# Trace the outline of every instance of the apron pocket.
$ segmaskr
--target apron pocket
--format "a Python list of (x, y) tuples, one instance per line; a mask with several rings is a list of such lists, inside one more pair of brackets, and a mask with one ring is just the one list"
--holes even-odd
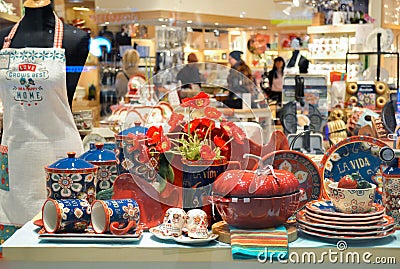
[(9, 185), (9, 180), (8, 161), (8, 147), (3, 145), (0, 145), (0, 189), (3, 190), (8, 191), (10, 190)]

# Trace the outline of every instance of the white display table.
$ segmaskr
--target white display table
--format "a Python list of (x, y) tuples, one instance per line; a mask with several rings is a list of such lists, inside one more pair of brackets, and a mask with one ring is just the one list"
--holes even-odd
[[(393, 259), (400, 264), (400, 231), (396, 232), (393, 236), (383, 239), (360, 242), (348, 242), (348, 248), (343, 251), (339, 251), (336, 246), (336, 241), (324, 241), (318, 238), (302, 235), (297, 240), (289, 245), (289, 256), (293, 260), (287, 264), (282, 264), (277, 261), (262, 263), (257, 261), (233, 260), (231, 254), (230, 245), (214, 241), (207, 245), (197, 246), (191, 246), (158, 240), (149, 233), (145, 232), (140, 241), (125, 244), (107, 243), (52, 243), (38, 240), (37, 228), (32, 222), (28, 222), (9, 239), (3, 245), (3, 259), (0, 259), (0, 269), (27, 268), (31, 269), (62, 268), (72, 269), (77, 268), (113, 269), (120, 268), (184, 268), (188, 269), (203, 268), (216, 268), (220, 269), (235, 268), (322, 268), (379, 268), (398, 268)], [(351, 258), (352, 254), (361, 257), (359, 262)], [(310, 255), (315, 255), (316, 262), (309, 261)], [(390, 264), (376, 264), (380, 260)], [(339, 263), (341, 255), (344, 263)], [(334, 257), (339, 258), (336, 263)], [(330, 252), (332, 257), (328, 257)], [(366, 260), (370, 261), (369, 265)]]

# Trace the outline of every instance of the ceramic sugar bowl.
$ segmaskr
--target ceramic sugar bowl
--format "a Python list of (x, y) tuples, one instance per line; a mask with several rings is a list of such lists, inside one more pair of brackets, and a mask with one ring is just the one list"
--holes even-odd
[(96, 198), (96, 188), (98, 167), (84, 160), (75, 157), (76, 152), (67, 153), (68, 157), (57, 161), (54, 163), (45, 167), (46, 177), (47, 198), (58, 199), (85, 199), (90, 203)]
[[(111, 188), (113, 185), (117, 176), (118, 176), (117, 169), (117, 163), (115, 153), (112, 151), (104, 148), (104, 143), (95, 143), (96, 148), (91, 149), (80, 156), (80, 158), (94, 165), (98, 166), (97, 178), (96, 191), (97, 196), (101, 191), (105, 191)], [(102, 199), (98, 196), (97, 199)]]

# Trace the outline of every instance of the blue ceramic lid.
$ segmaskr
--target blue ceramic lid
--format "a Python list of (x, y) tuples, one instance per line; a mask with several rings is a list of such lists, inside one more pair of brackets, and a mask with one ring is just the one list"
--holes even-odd
[(126, 136), (130, 133), (134, 134), (135, 135), (141, 133), (146, 134), (148, 129), (147, 127), (140, 126), (140, 123), (135, 123), (135, 126), (129, 128), (122, 131), (117, 135), (120, 136)]
[(67, 153), (68, 157), (57, 161), (54, 163), (46, 167), (47, 169), (66, 170), (73, 170), (84, 169), (84, 170), (96, 168), (96, 166), (82, 159), (78, 158), (75, 157), (76, 153), (74, 152), (69, 152)]
[(104, 143), (97, 143), (95, 144), (96, 148), (90, 150), (82, 154), (79, 158), (80, 158), (89, 162), (103, 162), (116, 161), (116, 157), (114, 152), (110, 150), (104, 148)]

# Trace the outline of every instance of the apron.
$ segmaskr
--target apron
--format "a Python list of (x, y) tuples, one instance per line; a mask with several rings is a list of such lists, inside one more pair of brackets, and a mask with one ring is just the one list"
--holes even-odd
[(68, 102), (66, 84), (66, 77), (65, 52), (62, 47), (63, 33), (63, 23), (56, 17), (54, 44), (53, 48), (9, 48), (12, 39), (18, 27), (19, 23), (14, 26), (6, 38), (0, 53), (0, 97), (4, 106), (3, 129), (3, 135), (0, 150), (2, 163), (0, 172), (2, 177), (0, 187), (0, 228), (6, 225), (22, 225), (39, 213), (44, 202), (47, 197), (45, 166), (52, 164), (58, 159), (67, 157), (67, 152), (75, 151), (78, 157), (83, 151), (82, 141), (76, 126)]

